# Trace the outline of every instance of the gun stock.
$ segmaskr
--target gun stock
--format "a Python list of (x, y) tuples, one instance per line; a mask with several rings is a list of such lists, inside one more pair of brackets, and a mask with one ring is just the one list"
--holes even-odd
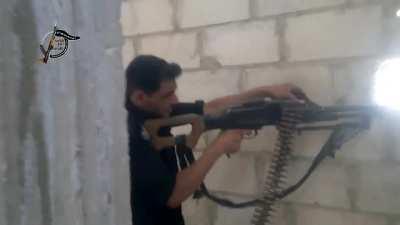
[(203, 117), (195, 114), (187, 114), (185, 115), (177, 116), (165, 119), (166, 118), (154, 119), (145, 121), (144, 127), (150, 135), (151, 140), (153, 145), (157, 150), (161, 150), (165, 147), (177, 145), (179, 141), (177, 137), (161, 137), (159, 134), (159, 130), (163, 127), (170, 127), (179, 126), (187, 124), (190, 124), (192, 127), (191, 133), (185, 136), (185, 143), (189, 148), (193, 148), (197, 143), (202, 133), (204, 132), (205, 128)]

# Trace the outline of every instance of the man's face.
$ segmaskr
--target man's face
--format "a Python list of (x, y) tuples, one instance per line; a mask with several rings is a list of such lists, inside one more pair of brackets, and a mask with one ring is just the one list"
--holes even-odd
[(143, 105), (142, 103), (144, 109), (158, 114), (163, 117), (168, 117), (170, 114), (172, 110), (172, 104), (174, 104), (178, 102), (178, 97), (177, 99), (176, 92), (177, 86), (175, 80), (169, 80), (167, 81), (162, 81), (160, 85), (160, 89), (157, 91), (149, 95), (145, 94), (145, 96), (143, 99)]

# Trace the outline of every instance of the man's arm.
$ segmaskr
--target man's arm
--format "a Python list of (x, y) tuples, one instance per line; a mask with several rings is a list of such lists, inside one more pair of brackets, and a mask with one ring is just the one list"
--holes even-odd
[(200, 186), (205, 177), (208, 172), (212, 167), (219, 157), (226, 153), (233, 153), (239, 150), (243, 135), (247, 131), (243, 130), (231, 130), (225, 132), (214, 141), (205, 151), (200, 158), (191, 165), (177, 174), (174, 188), (172, 193), (169, 199), (168, 198), (167, 206), (171, 208), (175, 208), (180, 206), (182, 202), (195, 192)]
[(257, 87), (244, 92), (239, 94), (226, 96), (218, 98), (206, 103), (204, 107), (205, 114), (215, 114), (222, 111), (227, 108), (231, 106), (240, 104), (250, 100), (263, 99), (267, 97), (271, 98), (292, 99), (296, 99), (295, 94), (294, 96), (293, 91), (297, 91), (297, 92), (301, 91), (299, 88), (291, 84), (280, 84), (282, 85), (263, 86)]

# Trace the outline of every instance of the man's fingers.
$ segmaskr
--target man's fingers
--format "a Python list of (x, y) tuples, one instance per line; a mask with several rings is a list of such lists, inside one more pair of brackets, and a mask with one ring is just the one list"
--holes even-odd
[(301, 99), (299, 98), (294, 94), (291, 92), (289, 92), (289, 99), (291, 100), (298, 101)]
[(300, 102), (305, 103), (310, 101), (308, 97), (303, 91), (303, 90), (298, 87), (295, 86), (290, 92), (289, 95), (292, 100), (295, 100)]
[(293, 88), (292, 88), (291, 92), (298, 98), (302, 99), (306, 100), (304, 99), (308, 99), (308, 98), (304, 91), (300, 88), (296, 86)]

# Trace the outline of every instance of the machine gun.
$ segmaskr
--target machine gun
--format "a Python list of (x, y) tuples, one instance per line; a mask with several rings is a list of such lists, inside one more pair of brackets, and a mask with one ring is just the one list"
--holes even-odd
[[(265, 187), (261, 198), (247, 202), (237, 203), (212, 195), (202, 183), (200, 190), (200, 195), (204, 195), (210, 199), (224, 206), (236, 208), (251, 206), (256, 206), (252, 224), (259, 225), (269, 223), (273, 210), (273, 204), (299, 188), (323, 160), (329, 156), (333, 158), (342, 145), (362, 131), (369, 129), (373, 117), (380, 114), (381, 110), (374, 106), (331, 106), (323, 107), (309, 101), (305, 103), (290, 101), (284, 101), (262, 100), (231, 107), (217, 115), (211, 115), (201, 116), (193, 114), (172, 117), (167, 119), (155, 119), (146, 121), (144, 125), (150, 136), (153, 146), (157, 149), (180, 144), (193, 148), (203, 132), (216, 129), (252, 129), (257, 136), (257, 131), (265, 126), (275, 126), (278, 131), (278, 137), (273, 154), (272, 162), (267, 172)], [(331, 134), (305, 174), (298, 182), (287, 188), (283, 188), (284, 176), (292, 150), (292, 143), (295, 136), (303, 131), (332, 130)], [(190, 134), (173, 137), (162, 137), (158, 135), (160, 128), (180, 126), (191, 123), (192, 129)]]

